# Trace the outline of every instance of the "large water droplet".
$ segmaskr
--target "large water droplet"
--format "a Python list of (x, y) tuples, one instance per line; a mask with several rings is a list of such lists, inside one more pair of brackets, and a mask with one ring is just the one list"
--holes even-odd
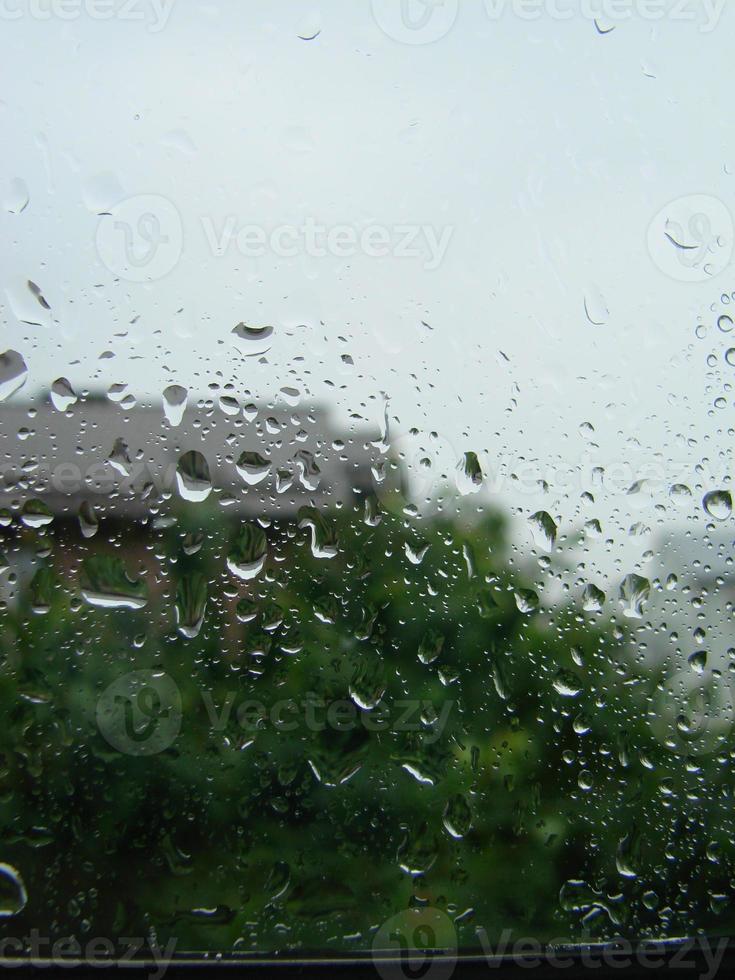
[(569, 670), (562, 668), (556, 674), (552, 682), (552, 686), (561, 696), (569, 698), (575, 698), (579, 696), (582, 690), (581, 684), (576, 676)]
[(134, 580), (129, 577), (121, 557), (98, 555), (86, 559), (83, 563), (80, 578), (80, 586), (83, 598), (92, 606), (111, 609), (139, 609), (145, 607), (147, 600), (147, 594), (145, 583), (139, 580)]
[(76, 403), (78, 399), (69, 381), (64, 377), (59, 377), (52, 383), (50, 394), (50, 398), (53, 405), (56, 410), (63, 413)]
[(266, 353), (272, 345), (272, 339), (274, 331), (272, 326), (254, 327), (241, 322), (232, 331), (234, 345), (239, 352), (247, 356), (257, 356)]
[(22, 387), (27, 377), (27, 366), (21, 354), (14, 350), (7, 350), (0, 355), (0, 402), (4, 401)]
[(246, 523), (240, 528), (227, 557), (227, 566), (229, 570), (243, 580), (249, 580), (254, 578), (262, 571), (267, 555), (267, 539), (264, 531), (259, 525), (252, 523)]
[(191, 573), (183, 578), (178, 584), (175, 608), (177, 627), (180, 634), (189, 639), (195, 638), (199, 633), (204, 621), (208, 596), (208, 587), (206, 577), (199, 573)]
[(483, 475), (480, 463), (477, 454), (471, 451), (465, 453), (458, 466), (456, 483), (460, 494), (465, 495), (477, 493), (481, 489), (483, 481)]
[(557, 525), (551, 516), (546, 511), (539, 511), (531, 516), (528, 520), (536, 546), (547, 552), (551, 552), (556, 542), (557, 530)]
[(27, 903), (27, 892), (20, 873), (12, 865), (2, 862), (0, 866), (0, 918), (5, 918), (13, 916), (21, 912)]
[(636, 574), (628, 574), (620, 586), (620, 602), (623, 607), (623, 614), (629, 618), (642, 618), (644, 606), (650, 594), (650, 582), (645, 578)]
[(174, 384), (167, 387), (163, 392), (163, 406), (165, 416), (171, 426), (176, 427), (180, 425), (186, 410), (188, 394), (187, 389), (179, 385)]
[(191, 450), (181, 456), (177, 465), (176, 478), (178, 490), (181, 497), (190, 502), (202, 502), (210, 495), (212, 488), (209, 466), (204, 456), (199, 451)]
[(470, 806), (465, 796), (457, 793), (448, 800), (443, 813), (443, 824), (448, 833), (455, 839), (461, 839), (470, 831), (472, 823), (472, 814)]
[(5, 210), (12, 214), (19, 214), (23, 212), (29, 203), (30, 197), (27, 185), (23, 179), (19, 178), (12, 178), (7, 192), (3, 199), (3, 206)]
[(703, 505), (704, 509), (709, 516), (716, 520), (721, 521), (727, 520), (731, 516), (732, 510), (732, 497), (730, 491), (724, 490), (715, 490), (706, 494), (703, 499)]
[(236, 467), (238, 473), (246, 484), (253, 486), (258, 484), (267, 478), (272, 466), (271, 462), (266, 459), (256, 452), (249, 452), (247, 451), (242, 453), (237, 462)]

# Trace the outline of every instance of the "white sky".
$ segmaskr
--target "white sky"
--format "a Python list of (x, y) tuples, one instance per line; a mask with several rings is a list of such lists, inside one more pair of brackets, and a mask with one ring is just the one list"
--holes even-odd
[[(726, 339), (716, 328), (720, 294), (735, 290), (733, 265), (703, 282), (680, 282), (661, 272), (646, 246), (649, 224), (670, 201), (692, 195), (715, 197), (727, 211), (735, 208), (735, 131), (732, 126), (734, 9), (726, 7), (715, 29), (705, 34), (696, 22), (631, 18), (603, 36), (589, 18), (523, 20), (510, 10), (493, 22), (480, 0), (462, 0), (457, 21), (445, 37), (425, 46), (399, 43), (380, 30), (367, 0), (179, 2), (158, 33), (140, 21), (19, 17), (1, 22), (0, 193), (17, 177), (26, 182), (31, 201), (20, 215), (0, 209), (3, 347), (19, 349), (29, 365), (29, 391), (65, 375), (78, 387), (126, 382), (137, 396), (156, 396), (172, 381), (202, 392), (211, 380), (229, 381), (258, 398), (271, 399), (282, 385), (296, 386), (344, 415), (356, 410), (377, 421), (382, 390), (399, 425), (437, 431), (449, 456), (473, 449), (507, 475), (529, 460), (544, 477), (550, 464), (578, 466), (589, 443), (578, 426), (593, 424), (593, 463), (630, 465), (635, 474), (658, 453), (668, 464), (665, 480), (687, 482), (695, 492), (691, 511), (674, 512), (665, 494), (639, 503), (619, 493), (599, 493), (591, 515), (619, 524), (703, 520), (701, 492), (725, 485), (732, 469), (732, 394), (724, 388)], [(231, 214), (240, 225), (298, 225), (309, 218), (327, 226), (418, 225), (453, 229), (448, 251), (437, 269), (427, 270), (422, 258), (242, 257), (235, 248), (223, 256), (212, 255), (202, 221), (219, 228)], [(122, 195), (162, 195), (173, 203), (183, 222), (183, 253), (172, 273), (152, 283), (118, 282), (96, 253), (95, 194), (116, 183)], [(507, 482), (502, 496), (528, 514), (542, 506), (569, 524), (579, 523), (584, 475), (575, 487), (519, 497)], [(238, 358), (229, 333), (238, 321), (275, 325), (268, 364)], [(53, 312), (41, 326), (20, 322), (24, 308), (42, 312), (23, 285), (28, 278), (39, 285)], [(610, 312), (603, 325), (593, 326), (585, 315), (584, 298), (599, 289)], [(621, 543), (621, 561), (637, 561), (651, 538)], [(300, 40), (305, 20), (322, 31), (313, 41)], [(720, 394), (728, 399), (725, 410), (711, 408)], [(720, 359), (714, 371), (705, 362), (710, 351)], [(354, 370), (341, 363), (343, 352), (354, 357)], [(709, 335), (694, 337), (700, 319)]]

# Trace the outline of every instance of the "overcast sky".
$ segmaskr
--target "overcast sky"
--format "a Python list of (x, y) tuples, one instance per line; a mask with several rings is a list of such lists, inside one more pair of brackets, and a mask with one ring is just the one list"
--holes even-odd
[[(671, 472), (695, 490), (691, 510), (675, 510), (664, 495), (642, 504), (644, 522), (702, 520), (701, 491), (724, 485), (731, 472), (732, 399), (723, 352), (733, 344), (717, 327), (721, 294), (735, 290), (731, 259), (735, 172), (735, 131), (732, 126), (734, 9), (728, 7), (714, 26), (705, 16), (709, 6), (689, 0), (695, 19), (650, 21), (637, 10), (619, 23), (583, 14), (555, 20), (547, 3), (532, 21), (478, 0), (463, 0), (452, 26), (430, 44), (404, 28), (383, 2), (264, 0), (176, 3), (161, 10), (143, 0), (108, 21), (95, 18), (83, 4), (76, 17), (39, 19), (27, 5), (6, 0), (0, 19), (2, 91), (2, 346), (19, 350), (29, 366), (28, 392), (64, 375), (77, 387), (127, 383), (138, 398), (155, 397), (171, 382), (202, 392), (215, 380), (268, 401), (286, 384), (333, 406), (346, 420), (353, 411), (377, 421), (384, 391), (399, 430), (437, 431), (440, 450), (452, 457), (472, 449), (505, 478), (530, 461), (543, 478), (555, 466), (630, 465), (635, 473), (658, 454)], [(169, 240), (150, 268), (121, 279), (113, 251), (142, 194), (164, 210), (132, 231)], [(584, 473), (571, 488), (552, 478), (549, 494), (519, 496), (506, 478), (503, 498), (529, 513), (538, 505), (572, 523), (586, 517), (578, 497), (588, 482)], [(260, 228), (267, 243), (283, 227), (286, 254), (245, 255), (234, 240), (218, 255), (211, 242), (248, 227)], [(230, 331), (240, 322), (275, 327), (266, 363), (239, 356)], [(309, 224), (355, 236), (355, 254), (317, 254), (301, 230)], [(638, 504), (628, 495), (599, 493), (595, 512), (627, 529)], [(371, 226), (388, 239), (390, 255), (365, 254), (363, 232)], [(24, 283), (36, 282), (51, 309), (46, 313)], [(648, 543), (624, 543), (637, 561)]]

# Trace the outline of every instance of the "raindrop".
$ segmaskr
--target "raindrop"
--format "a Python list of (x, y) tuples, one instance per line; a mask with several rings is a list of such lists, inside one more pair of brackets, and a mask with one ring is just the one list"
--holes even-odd
[(204, 456), (199, 451), (191, 450), (181, 456), (177, 465), (176, 478), (178, 490), (181, 497), (190, 502), (202, 502), (210, 495), (212, 488), (209, 466)]
[(578, 678), (570, 671), (562, 667), (556, 674), (552, 682), (552, 686), (561, 696), (569, 698), (576, 698), (580, 695), (582, 688)]
[(465, 796), (461, 794), (456, 794), (448, 800), (443, 813), (443, 824), (448, 833), (455, 839), (461, 839), (470, 831), (472, 824), (472, 815), (470, 806)]
[(107, 460), (113, 468), (123, 476), (130, 476), (132, 464), (130, 458), (127, 444), (121, 436), (115, 442), (112, 450)]
[(23, 212), (28, 205), (30, 198), (27, 184), (20, 178), (13, 178), (10, 182), (9, 189), (3, 201), (3, 206), (6, 211), (12, 214), (19, 214)]
[(732, 510), (732, 497), (730, 492), (725, 490), (716, 490), (706, 494), (703, 499), (703, 506), (706, 513), (715, 520), (722, 521), (726, 520), (731, 516)]
[(707, 652), (703, 650), (697, 650), (688, 657), (688, 664), (696, 674), (703, 674), (707, 663)]
[(463, 458), (458, 465), (457, 478), (457, 486), (460, 494), (465, 495), (477, 493), (481, 489), (483, 480), (483, 474), (476, 452), (465, 452)]
[(272, 344), (272, 339), (274, 331), (272, 326), (254, 327), (241, 322), (232, 331), (234, 345), (238, 351), (246, 356), (257, 356), (268, 352)]
[(268, 475), (271, 469), (272, 464), (256, 452), (246, 452), (242, 453), (237, 462), (236, 467), (238, 473), (245, 483), (252, 486), (256, 485), (263, 481)]
[(180, 634), (188, 639), (192, 639), (198, 636), (204, 621), (208, 596), (208, 589), (206, 577), (199, 573), (192, 573), (182, 578), (177, 589), (175, 608), (177, 628)]
[(97, 555), (84, 560), (80, 577), (80, 587), (83, 598), (92, 606), (110, 609), (141, 609), (146, 605), (147, 595), (145, 584), (139, 580), (132, 580), (128, 575), (122, 559), (115, 556)]
[(165, 416), (171, 426), (176, 427), (180, 425), (186, 410), (188, 395), (187, 389), (179, 385), (170, 385), (163, 392), (163, 406)]
[(420, 662), (426, 665), (433, 663), (438, 659), (443, 649), (445, 638), (441, 633), (435, 630), (429, 630), (424, 636), (419, 644), (418, 655)]
[(304, 41), (312, 41), (318, 38), (322, 30), (321, 23), (321, 19), (318, 11), (313, 11), (303, 16), (297, 27), (297, 34), (298, 38)]
[(623, 607), (623, 615), (629, 618), (642, 618), (644, 605), (648, 599), (650, 592), (650, 582), (645, 578), (636, 574), (628, 574), (620, 586), (620, 602)]
[(94, 509), (90, 502), (85, 500), (80, 506), (78, 516), (81, 532), (84, 538), (88, 539), (95, 536), (99, 528), (99, 522)]
[(4, 401), (22, 387), (27, 377), (27, 366), (21, 354), (13, 350), (7, 350), (0, 355), (0, 402)]
[(61, 377), (55, 380), (51, 386), (50, 397), (52, 404), (56, 410), (63, 413), (79, 400), (68, 379)]
[(535, 544), (543, 550), (549, 553), (553, 550), (556, 540), (558, 527), (552, 517), (546, 511), (539, 511), (527, 519), (531, 529)]
[(592, 584), (588, 584), (585, 588), (583, 595), (583, 609), (587, 612), (600, 612), (604, 605), (606, 596), (604, 592)]
[(0, 918), (7, 918), (15, 915), (23, 910), (27, 902), (27, 892), (21, 875), (14, 867), (2, 861), (0, 865)]
[(606, 324), (609, 317), (609, 312), (606, 301), (602, 294), (597, 286), (591, 285), (584, 295), (584, 308), (588, 321), (595, 326), (600, 326)]
[(539, 605), (539, 598), (536, 592), (530, 589), (517, 589), (514, 594), (516, 605), (519, 611), (526, 614), (531, 613), (538, 609)]
[(314, 507), (301, 507), (298, 513), (299, 528), (311, 530), (311, 550), (313, 557), (321, 559), (333, 559), (338, 553), (338, 543), (335, 531), (330, 526), (322, 514)]
[(234, 574), (244, 580), (250, 580), (256, 577), (263, 569), (267, 554), (267, 539), (264, 531), (259, 525), (252, 523), (245, 523), (239, 530), (227, 557), (227, 568)]
[(53, 513), (45, 503), (40, 500), (34, 499), (26, 502), (23, 507), (21, 513), (21, 522), (28, 527), (35, 529), (43, 527), (52, 523), (53, 519)]

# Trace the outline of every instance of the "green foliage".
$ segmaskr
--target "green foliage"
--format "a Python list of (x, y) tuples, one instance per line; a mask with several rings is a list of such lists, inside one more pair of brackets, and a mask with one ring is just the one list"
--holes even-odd
[[(476, 947), (478, 926), (494, 940), (504, 928), (543, 940), (678, 935), (698, 929), (727, 932), (732, 918), (712, 896), (730, 894), (732, 782), (726, 753), (689, 759), (671, 752), (652, 733), (650, 718), (661, 676), (636, 665), (634, 641), (602, 614), (584, 613), (569, 601), (546, 604), (537, 579), (509, 556), (503, 519), (495, 513), (471, 528), (445, 519), (410, 521), (386, 511), (376, 525), (374, 504), (367, 524), (355, 513), (303, 514), (299, 525), (233, 527), (212, 510), (202, 524), (202, 508), (186, 507), (170, 529), (83, 540), (68, 529), (31, 536), (54, 544), (15, 606), (0, 614), (0, 699), (4, 712), (0, 790), (1, 858), (21, 871), (30, 898), (24, 912), (2, 924), (4, 934), (135, 936), (154, 928), (160, 944), (176, 936), (178, 949), (272, 950), (365, 947), (382, 921), (416, 901), (438, 906), (456, 919), (461, 946)], [(169, 675), (181, 696), (181, 729), (172, 744), (156, 755), (127, 755), (110, 743), (98, 726), (98, 699), (117, 678), (141, 670)], [(148, 597), (145, 609), (105, 609), (82, 600), (82, 591), (105, 592), (110, 582), (130, 598)], [(233, 544), (241, 565), (266, 563), (258, 577), (245, 582), (226, 568)], [(12, 562), (29, 541), (8, 530), (3, 547)], [(528, 592), (539, 593), (540, 607), (529, 611)], [(184, 547), (202, 531), (202, 548)]]

